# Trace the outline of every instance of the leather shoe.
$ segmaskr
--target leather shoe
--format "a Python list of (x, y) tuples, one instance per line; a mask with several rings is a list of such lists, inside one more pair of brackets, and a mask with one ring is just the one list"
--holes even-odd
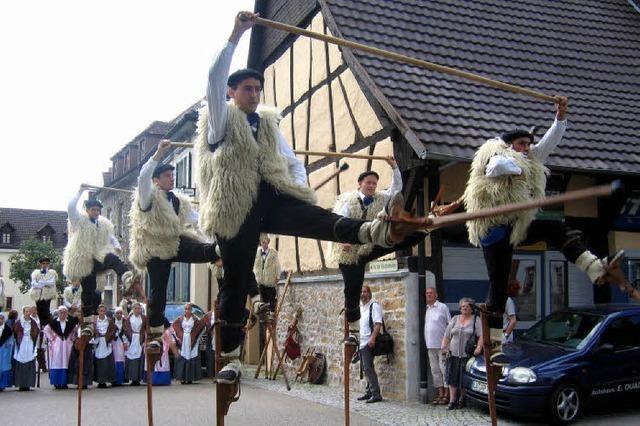
[(367, 400), (366, 399), (366, 403), (374, 403), (379, 402), (383, 400), (381, 396), (373, 396)]
[(365, 401), (371, 398), (373, 396), (369, 393), (367, 393), (357, 398), (358, 401)]

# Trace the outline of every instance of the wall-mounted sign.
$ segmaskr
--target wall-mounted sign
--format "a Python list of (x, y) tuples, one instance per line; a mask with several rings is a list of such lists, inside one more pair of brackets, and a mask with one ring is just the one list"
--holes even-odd
[(398, 262), (395, 258), (391, 260), (382, 260), (371, 262), (369, 264), (369, 272), (372, 273), (389, 272), (393, 272), (398, 270)]

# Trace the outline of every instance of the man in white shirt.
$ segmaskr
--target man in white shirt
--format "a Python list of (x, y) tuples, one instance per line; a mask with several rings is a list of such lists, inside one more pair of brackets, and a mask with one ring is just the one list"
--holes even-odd
[(438, 395), (432, 404), (447, 404), (449, 401), (448, 389), (446, 379), (445, 362), (441, 345), (445, 330), (451, 318), (450, 312), (446, 304), (442, 303), (437, 300), (437, 290), (433, 287), (428, 287), (425, 292), (426, 304), (424, 334), (426, 347), (428, 351), (429, 364), (434, 386), (438, 391)]
[(56, 284), (58, 277), (57, 272), (50, 268), (50, 259), (46, 257), (39, 258), (39, 268), (32, 271), (31, 278), (31, 282), (30, 295), (36, 304), (38, 315), (44, 327), (48, 324), (51, 318), (50, 306), (51, 302), (57, 295)]
[(369, 286), (364, 285), (361, 291), (360, 324), (359, 329), (360, 341), (359, 354), (362, 365), (367, 381), (367, 387), (364, 395), (357, 399), (369, 403), (373, 403), (382, 401), (377, 375), (374, 366), (374, 356), (373, 351), (377, 335), (381, 333), (381, 329), (383, 321), (383, 313), (381, 305), (373, 300)]
[[(265, 77), (257, 71), (249, 69), (240, 70), (228, 75), (234, 50), (243, 33), (254, 25), (257, 14), (243, 11), (237, 15), (233, 31), (221, 52), (217, 55), (209, 71), (206, 107), (200, 110), (197, 141), (194, 146), (198, 161), (197, 185), (200, 190), (200, 227), (208, 237), (216, 237), (225, 266), (225, 280), (219, 291), (220, 318), (232, 324), (240, 324), (243, 316), (257, 243), (261, 232), (354, 244), (371, 243), (388, 247), (401, 241), (420, 226), (396, 222), (391, 223), (378, 218), (371, 221), (343, 217), (315, 205), (315, 194), (307, 185), (306, 171), (302, 162), (296, 158), (278, 128), (279, 114), (274, 110), (258, 105)], [(224, 327), (221, 332), (221, 350), (224, 356), (233, 359), (218, 373), (217, 380), (222, 383), (234, 383), (238, 379), (240, 344), (243, 335), (241, 327)], [(389, 202), (386, 211), (390, 216), (406, 215), (402, 196), (395, 195)]]

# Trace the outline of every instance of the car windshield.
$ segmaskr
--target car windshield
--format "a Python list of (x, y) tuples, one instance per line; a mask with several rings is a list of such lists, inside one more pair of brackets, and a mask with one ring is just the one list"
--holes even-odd
[(604, 316), (592, 314), (571, 312), (557, 312), (552, 314), (526, 331), (521, 334), (522, 339), (556, 346), (560, 346), (567, 349), (580, 349), (584, 347), (602, 324)]

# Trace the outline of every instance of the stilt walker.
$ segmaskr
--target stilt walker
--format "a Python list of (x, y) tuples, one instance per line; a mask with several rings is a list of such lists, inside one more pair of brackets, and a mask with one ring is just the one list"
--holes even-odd
[[(260, 232), (354, 244), (373, 243), (380, 246), (389, 247), (402, 241), (420, 226), (414, 223), (389, 223), (378, 217), (370, 221), (342, 217), (313, 204), (316, 197), (307, 185), (306, 169), (297, 158), (278, 129), (279, 115), (274, 111), (258, 105), (264, 79), (263, 74), (246, 68), (229, 75), (230, 62), (235, 48), (243, 33), (254, 25), (257, 15), (250, 12), (240, 12), (236, 18), (234, 29), (227, 44), (217, 56), (210, 70), (207, 94), (207, 106), (200, 111), (197, 140), (195, 147), (198, 164), (198, 186), (200, 190), (200, 227), (207, 236), (217, 239), (225, 265), (225, 284), (220, 287), (219, 298), (220, 320), (232, 323), (241, 322), (255, 253)], [(235, 383), (240, 377), (239, 347), (242, 333), (236, 328), (222, 327), (218, 352), (234, 359), (222, 368), (217, 379), (229, 383)], [(405, 205), (401, 196), (393, 196), (384, 212), (397, 217)], [(228, 95), (231, 99), (230, 103), (225, 102)]]

